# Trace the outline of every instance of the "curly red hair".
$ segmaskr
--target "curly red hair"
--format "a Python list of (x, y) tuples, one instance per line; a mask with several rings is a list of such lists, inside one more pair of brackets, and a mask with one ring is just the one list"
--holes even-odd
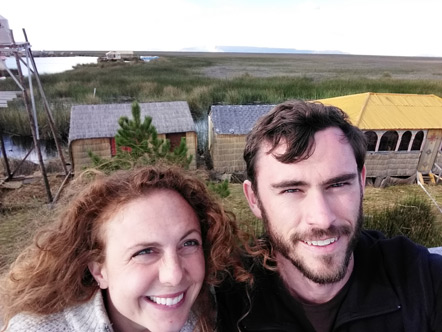
[(27, 312), (44, 315), (60, 311), (67, 307), (88, 301), (99, 289), (88, 269), (88, 263), (92, 261), (103, 262), (104, 243), (100, 234), (100, 228), (121, 206), (155, 189), (170, 189), (176, 191), (186, 200), (196, 213), (200, 222), (206, 266), (205, 282), (194, 309), (200, 318), (198, 330), (205, 331), (213, 327), (213, 311), (211, 310), (209, 288), (218, 284), (228, 275), (233, 275), (237, 281), (245, 282), (251, 280), (249, 273), (243, 269), (240, 262), (238, 241), (241, 232), (236, 224), (234, 215), (224, 210), (220, 202), (211, 194), (202, 180), (186, 171), (174, 166), (150, 166), (130, 171), (118, 171), (109, 176), (98, 176), (69, 202), (55, 221), (37, 233), (34, 238), (33, 243), (22, 252), (2, 279), (0, 285), (1, 291), (2, 313), (5, 325), (15, 315), (20, 312)]

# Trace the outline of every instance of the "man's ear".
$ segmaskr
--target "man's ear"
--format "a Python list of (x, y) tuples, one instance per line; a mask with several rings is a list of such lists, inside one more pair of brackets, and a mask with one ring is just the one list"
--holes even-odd
[(249, 180), (245, 180), (243, 183), (243, 191), (248, 203), (251, 210), (256, 217), (260, 219), (262, 218), (261, 210), (258, 203), (258, 197), (253, 190), (251, 182)]
[(363, 195), (365, 191), (366, 177), (366, 169), (365, 165), (364, 165), (361, 171), (360, 178), (362, 191)]
[(104, 289), (108, 288), (108, 281), (106, 268), (101, 263), (95, 262), (90, 262), (88, 265), (89, 270), (101, 289)]

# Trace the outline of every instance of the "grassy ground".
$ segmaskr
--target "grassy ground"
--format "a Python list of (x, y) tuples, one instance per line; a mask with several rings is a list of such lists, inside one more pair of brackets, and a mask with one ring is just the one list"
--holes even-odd
[[(48, 199), (43, 180), (41, 177), (30, 177), (24, 181), (15, 181), (12, 183), (21, 184), (19, 188), (9, 189), (4, 186), (0, 186), (0, 269), (12, 260), (16, 256), (16, 252), (23, 248), (33, 233), (36, 227), (46, 222), (51, 212), (50, 205), (47, 204)], [(52, 193), (56, 193), (63, 180), (63, 176), (59, 176), (52, 174), (48, 177)]]
[[(12, 261), (18, 251), (24, 247), (36, 227), (45, 223), (53, 212), (48, 204), (42, 178), (35, 178), (34, 181), (24, 184), (18, 189), (0, 188), (0, 270)], [(415, 195), (429, 201), (429, 198), (418, 185), (404, 185), (402, 186), (393, 186), (381, 189), (379, 188), (367, 187), (364, 203), (364, 211), (368, 214), (375, 209), (380, 209), (393, 205), (404, 198)], [(242, 184), (229, 184), (231, 195), (223, 200), (225, 207), (229, 210), (234, 212), (239, 223), (250, 226), (252, 231), (260, 232), (261, 224), (250, 211), (242, 192)], [(426, 188), (436, 200), (438, 204), (442, 207), (442, 185), (426, 186)], [(52, 191), (57, 192), (63, 180), (63, 176), (51, 174), (49, 178)], [(442, 215), (434, 206), (433, 211), (437, 217), (436, 222), (442, 228)]]

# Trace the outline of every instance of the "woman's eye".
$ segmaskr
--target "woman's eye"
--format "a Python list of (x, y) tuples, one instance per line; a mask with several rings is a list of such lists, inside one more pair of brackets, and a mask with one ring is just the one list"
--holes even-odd
[(193, 239), (191, 240), (187, 240), (183, 243), (182, 252), (186, 254), (193, 253), (197, 251), (200, 247), (200, 242), (197, 240), (193, 240)]
[(139, 264), (150, 264), (158, 260), (161, 256), (160, 252), (155, 248), (146, 248), (136, 252), (132, 257), (133, 261)]
[(136, 253), (135, 252), (134, 258), (135, 256), (146, 255), (153, 254), (154, 252), (155, 251), (151, 248), (147, 248), (142, 250), (141, 250)]
[(185, 246), (199, 246), (200, 242), (199, 244), (199, 241), (195, 240), (189, 240), (185, 242), (184, 245)]

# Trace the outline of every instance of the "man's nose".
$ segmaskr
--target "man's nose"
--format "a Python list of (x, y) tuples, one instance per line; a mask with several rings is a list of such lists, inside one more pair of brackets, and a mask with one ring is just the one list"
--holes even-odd
[(159, 271), (159, 279), (161, 283), (166, 284), (173, 286), (177, 285), (181, 282), (183, 275), (183, 270), (182, 263), (179, 256), (176, 254), (165, 254), (160, 264)]
[(305, 212), (307, 219), (306, 218), (307, 223), (315, 227), (323, 229), (327, 229), (335, 222), (336, 218), (333, 205), (335, 202), (327, 194), (320, 190), (316, 190), (309, 193), (307, 200), (307, 204)]

